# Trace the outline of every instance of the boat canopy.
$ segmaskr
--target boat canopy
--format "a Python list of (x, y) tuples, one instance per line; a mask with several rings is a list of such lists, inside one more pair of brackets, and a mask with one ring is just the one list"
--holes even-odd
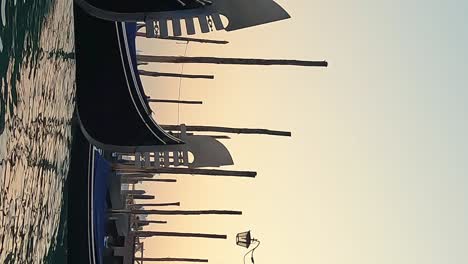
[[(232, 31), (282, 20), (290, 18), (290, 15), (278, 4), (273, 0), (170, 0), (159, 1), (149, 0), (130, 1), (126, 0), (75, 0), (75, 3), (80, 6), (83, 10), (91, 15), (104, 20), (134, 22), (146, 22), (148, 29), (158, 28), (158, 33), (163, 37), (171, 35), (178, 36), (184, 34), (183, 30), (189, 35), (195, 34), (195, 19), (200, 25), (201, 33), (206, 33), (215, 29), (220, 30)], [(228, 21), (228, 25), (224, 25), (221, 17), (225, 17)], [(181, 29), (181, 20), (185, 20), (185, 30)], [(171, 23), (172, 33), (168, 32), (168, 23)], [(150, 37), (152, 32), (148, 31)]]

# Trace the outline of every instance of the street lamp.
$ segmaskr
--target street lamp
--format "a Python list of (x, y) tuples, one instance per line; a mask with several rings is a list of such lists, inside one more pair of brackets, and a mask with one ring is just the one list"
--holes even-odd
[(252, 263), (255, 263), (253, 254), (255, 249), (260, 245), (260, 241), (252, 237), (250, 231), (245, 231), (247, 232), (242, 232), (237, 234), (236, 239), (236, 244), (239, 246), (244, 247), (248, 249), (252, 244), (256, 243), (256, 245), (244, 255), (244, 264), (245, 264), (245, 257), (250, 253), (252, 253), (251, 258)]

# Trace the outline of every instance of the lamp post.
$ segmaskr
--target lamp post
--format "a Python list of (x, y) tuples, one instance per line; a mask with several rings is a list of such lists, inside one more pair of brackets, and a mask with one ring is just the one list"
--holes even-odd
[(244, 247), (248, 249), (252, 244), (256, 243), (256, 245), (244, 255), (244, 264), (245, 262), (245, 258), (249, 253), (253, 254), (251, 256), (251, 259), (252, 263), (256, 263), (254, 261), (254, 257), (253, 255), (255, 249), (260, 245), (260, 241), (252, 237), (250, 231), (245, 231), (247, 232), (242, 232), (237, 234), (236, 239), (236, 244), (239, 246)]

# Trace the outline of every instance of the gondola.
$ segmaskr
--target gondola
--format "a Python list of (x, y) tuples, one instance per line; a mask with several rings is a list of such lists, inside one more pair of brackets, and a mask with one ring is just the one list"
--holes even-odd
[[(168, 34), (167, 23), (171, 21), (174, 35), (181, 35), (180, 20), (184, 19), (187, 34), (194, 34), (193, 18), (197, 18), (202, 32), (207, 32), (210, 20), (216, 29), (234, 30), (289, 18), (288, 13), (272, 0), (240, 0), (236, 1), (224, 0), (202, 1), (187, 0), (181, 1), (172, 0), (160, 1), (144, 0), (140, 1), (110, 0), (75, 0), (75, 46), (77, 70), (76, 75), (78, 116), (83, 134), (94, 145), (103, 149), (124, 152), (130, 152), (154, 150), (156, 146), (165, 145), (184, 144), (181, 140), (164, 131), (153, 119), (142, 85), (137, 68), (135, 43), (136, 21), (146, 22), (147, 35), (153, 34), (153, 29), (157, 22), (161, 38)], [(219, 15), (228, 17), (228, 24), (225, 28)]]
[(96, 18), (84, 12), (79, 8), (75, 8), (75, 46), (77, 67), (76, 72), (77, 91), (76, 101), (80, 125), (84, 135), (94, 145), (103, 149), (126, 152), (133, 152), (137, 150), (152, 149), (156, 146), (161, 145), (181, 144), (183, 142), (161, 129), (151, 116), (151, 111), (148, 104), (137, 69), (135, 42), (136, 23), (132, 23), (104, 21)]
[[(179, 18), (185, 18), (187, 33), (192, 32), (189, 21), (197, 17), (202, 31), (206, 31), (207, 19), (213, 19), (215, 27), (220, 29), (233, 30), (284, 19), (290, 17), (281, 7), (271, 0), (233, 1), (217, 0), (201, 6), (199, 1), (182, 1), (187, 5), (183, 6), (176, 0), (156, 1), (141, 0), (136, 2), (119, 0), (115, 1), (105, 0), (76, 0), (74, 9), (75, 21), (75, 37), (77, 97), (78, 116), (83, 134), (94, 145), (102, 149), (123, 152), (150, 151), (161, 145), (184, 144), (181, 140), (166, 132), (153, 119), (137, 68), (135, 42), (136, 22), (111, 21), (112, 17), (100, 17), (85, 6), (90, 5), (104, 12), (115, 15), (114, 19), (119, 20), (119, 15), (126, 14), (135, 16), (126, 20), (145, 21), (147, 34), (151, 34), (151, 27), (156, 26), (149, 17), (160, 17), (157, 22), (161, 33), (166, 31), (163, 26), (168, 20), (172, 21), (174, 36), (181, 32), (175, 29)], [(229, 23), (226, 28), (219, 26), (219, 13), (228, 14)], [(253, 7), (261, 7), (262, 12), (252, 12)], [(137, 17), (142, 11), (145, 17)], [(205, 11), (209, 16), (202, 15)]]
[(70, 186), (67, 193), (68, 197), (68, 247), (68, 264), (79, 263), (104, 263), (105, 240), (107, 209), (107, 183), (110, 172), (110, 164), (106, 161), (98, 150), (85, 138), (80, 129), (76, 129), (76, 132), (73, 138), (70, 171), (67, 184)]

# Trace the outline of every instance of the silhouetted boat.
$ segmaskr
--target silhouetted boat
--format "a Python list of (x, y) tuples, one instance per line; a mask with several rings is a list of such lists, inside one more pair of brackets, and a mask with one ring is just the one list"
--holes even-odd
[[(181, 140), (164, 131), (153, 119), (142, 85), (137, 68), (135, 41), (136, 31), (136, 22), (117, 22), (108, 20), (125, 20), (146, 21), (147, 35), (156, 22), (150, 19), (158, 17), (157, 23), (161, 34), (167, 34), (167, 22), (171, 20), (175, 36), (181, 32), (176, 26), (181, 18), (185, 18), (187, 33), (193, 33), (193, 18), (197, 17), (203, 33), (208, 25), (208, 19), (212, 19), (216, 29), (224, 29), (219, 14), (228, 16), (229, 23), (225, 30), (234, 30), (288, 18), (288, 14), (272, 0), (239, 0), (233, 2), (229, 0), (216, 0), (211, 4), (199, 5), (200, 1), (184, 0), (187, 5), (183, 6), (177, 1), (160, 1), (144, 0), (140, 1), (112, 0), (75, 0), (75, 34), (77, 73), (77, 95), (78, 115), (83, 133), (92, 144), (102, 149), (123, 152), (141, 152), (154, 150), (156, 146), (165, 145), (184, 144)], [(101, 14), (113, 15), (107, 17)]]
[(99, 148), (117, 151), (132, 152), (137, 150), (152, 149), (157, 145), (176, 144), (183, 142), (167, 133), (153, 120), (137, 69), (135, 43), (136, 23), (113, 22), (101, 20), (84, 13), (80, 8), (75, 8), (75, 34), (77, 73), (77, 104), (80, 124), (84, 134), (91, 143)]
[(78, 128), (73, 138), (72, 149), (72, 154), (68, 184), (70, 187), (67, 192), (68, 198), (68, 263), (103, 263), (104, 249), (104, 240), (106, 229), (107, 205), (106, 201), (107, 191), (107, 178), (110, 173), (110, 165), (92, 145), (91, 145)]

